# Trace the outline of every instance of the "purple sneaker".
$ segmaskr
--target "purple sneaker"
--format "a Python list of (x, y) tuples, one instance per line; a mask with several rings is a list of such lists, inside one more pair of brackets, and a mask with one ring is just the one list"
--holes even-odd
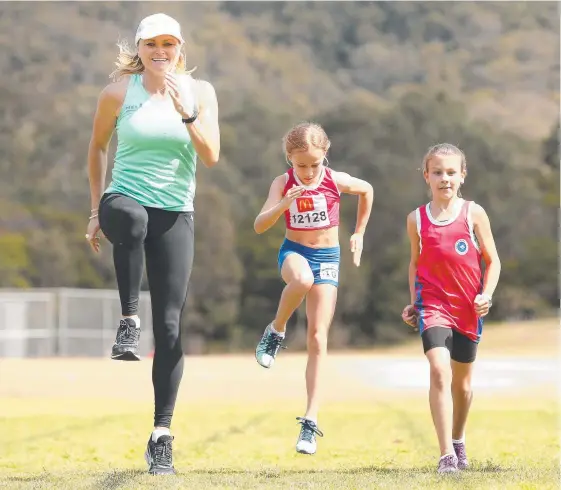
[(437, 472), (441, 474), (444, 473), (449, 473), (458, 471), (458, 457), (454, 454), (448, 454), (441, 457), (439, 461)]
[(463, 442), (461, 443), (453, 443), (453, 448), (454, 446), (455, 453), (458, 459), (458, 463), (457, 465), (458, 469), (463, 470), (468, 468), (469, 464), (466, 453), (465, 447), (465, 443)]

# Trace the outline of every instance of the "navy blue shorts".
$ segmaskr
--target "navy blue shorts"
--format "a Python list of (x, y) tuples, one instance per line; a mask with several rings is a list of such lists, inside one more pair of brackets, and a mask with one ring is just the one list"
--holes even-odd
[(280, 272), (285, 259), (290, 253), (297, 253), (306, 259), (314, 276), (314, 284), (331, 284), (337, 287), (338, 283), (340, 258), (340, 246), (318, 249), (304, 246), (285, 238), (280, 248), (278, 256), (278, 266)]

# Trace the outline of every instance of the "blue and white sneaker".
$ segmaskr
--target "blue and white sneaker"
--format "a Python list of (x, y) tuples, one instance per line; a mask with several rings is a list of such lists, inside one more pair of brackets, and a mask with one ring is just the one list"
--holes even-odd
[(287, 348), (281, 344), (285, 338), (272, 330), (272, 324), (269, 324), (266, 328), (261, 339), (256, 347), (255, 356), (258, 363), (265, 368), (271, 368), (275, 361), (276, 356), (280, 348)]
[(323, 433), (319, 429), (314, 421), (301, 417), (297, 417), (297, 419), (301, 425), (301, 429), (296, 446), (296, 450), (298, 453), (311, 455), (316, 453), (317, 449), (316, 435), (323, 437)]

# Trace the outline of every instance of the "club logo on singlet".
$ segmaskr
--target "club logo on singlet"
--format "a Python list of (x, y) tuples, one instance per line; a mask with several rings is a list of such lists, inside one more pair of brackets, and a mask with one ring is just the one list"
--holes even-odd
[(290, 215), (291, 227), (298, 229), (313, 229), (328, 226), (330, 223), (328, 212), (326, 197), (322, 194), (317, 195), (301, 197), (292, 202), (289, 209)]
[(458, 239), (455, 244), (455, 248), (456, 252), (460, 255), (465, 255), (468, 251), (468, 244), (466, 240), (464, 239)]

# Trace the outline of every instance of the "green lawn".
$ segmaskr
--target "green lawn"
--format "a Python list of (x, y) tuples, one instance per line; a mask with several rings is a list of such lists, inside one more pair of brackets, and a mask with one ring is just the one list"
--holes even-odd
[(295, 401), (227, 406), (215, 402), (178, 405), (173, 427), (175, 464), (179, 475), (170, 477), (152, 477), (146, 474), (143, 453), (151, 422), (151, 403), (112, 400), (100, 401), (66, 398), (46, 400), (14, 399), (2, 401), (0, 428), (3, 435), (0, 456), (0, 488), (84, 489), (205, 488), (325, 488), (365, 489), (370, 488), (411, 488), (538, 489), (559, 488), (558, 407), (544, 399), (542, 404), (534, 398), (528, 406), (506, 399), (487, 397), (474, 401), (467, 437), (467, 447), (473, 468), (460, 474), (439, 476), (435, 472), (438, 450), (425, 396), (416, 396), (376, 402), (352, 401), (328, 404), (322, 411), (319, 424), (326, 436), (318, 440), (318, 453), (313, 456), (298, 455), (294, 450), (298, 429), (295, 418), (302, 406)]
[[(0, 489), (191, 489), (229, 488), (252, 489), (419, 489), (560, 489), (558, 382), (550, 377), (532, 378), (535, 382), (500, 390), (476, 389), (465, 442), (473, 468), (460, 474), (437, 476), (436, 467), (439, 453), (425, 390), (390, 389), (372, 385), (373, 380), (356, 370), (356, 359), (386, 359), (388, 363), (400, 357), (423, 359), (419, 341), (396, 348), (331, 354), (325, 365), (326, 383), (319, 423), (326, 436), (318, 440), (318, 453), (312, 457), (297, 454), (294, 448), (299, 428), (294, 417), (303, 415), (305, 354), (282, 353), (272, 371), (258, 367), (252, 354), (187, 357), (172, 429), (175, 436), (174, 453), (177, 477), (154, 477), (147, 475), (143, 454), (152, 423), (151, 359), (138, 363), (120, 363), (105, 359), (4, 359), (0, 361)], [(480, 358), (557, 358), (559, 326), (557, 320), (498, 325), (488, 329)], [(475, 379), (490, 375), (480, 372)]]

